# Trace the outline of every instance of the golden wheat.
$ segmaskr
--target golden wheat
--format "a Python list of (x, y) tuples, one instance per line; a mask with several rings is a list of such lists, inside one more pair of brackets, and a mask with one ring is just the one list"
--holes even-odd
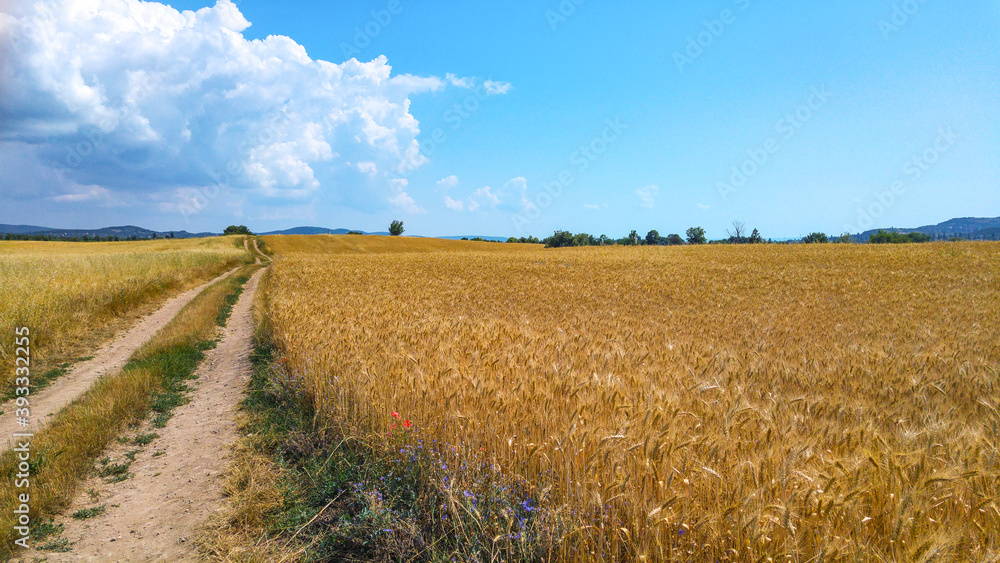
[(538, 505), (533, 536), (557, 559), (755, 561), (878, 561), (983, 560), (1000, 555), (1000, 388), (1000, 244), (848, 245), (543, 249), (536, 247), (368, 237), (268, 237), (277, 258), (266, 286), (273, 332), (291, 377), (297, 377), (316, 409), (318, 430), (331, 429), (389, 447), (399, 439), (386, 436), (392, 410), (413, 421), (424, 443), (447, 444), (437, 454), (451, 487), (466, 488), (490, 478), (518, 484)]

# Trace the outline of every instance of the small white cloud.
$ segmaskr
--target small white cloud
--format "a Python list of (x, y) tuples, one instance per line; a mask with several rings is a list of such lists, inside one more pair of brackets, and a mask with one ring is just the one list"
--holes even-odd
[[(471, 212), (479, 210), (487, 210), (518, 211), (528, 204), (527, 194), (527, 180), (523, 177), (516, 177), (507, 181), (499, 190), (495, 190), (490, 186), (485, 186), (478, 189), (463, 200), (458, 200), (446, 196), (445, 203), (448, 208), (458, 211), (464, 210)], [(444, 178), (438, 185), (448, 179)]]
[(408, 180), (404, 178), (402, 179), (390, 179), (389, 181), (393, 192), (388, 199), (391, 205), (411, 214), (421, 214), (427, 212), (422, 208), (416, 204), (415, 200), (404, 191), (408, 184)]
[(594, 204), (583, 204), (583, 207), (587, 209), (595, 210), (599, 210), (600, 209), (600, 205)]
[(359, 171), (365, 174), (370, 175), (374, 175), (377, 171), (377, 167), (376, 163), (369, 161), (360, 162), (356, 165)]
[(491, 80), (487, 80), (482, 84), (487, 94), (494, 95), (500, 95), (507, 94), (512, 87), (511, 83)]
[(457, 186), (459, 182), (458, 178), (454, 175), (450, 175), (440, 180), (436, 183), (436, 189), (439, 191), (447, 191), (452, 188)]
[(88, 186), (74, 186), (73, 192), (56, 196), (52, 198), (55, 202), (64, 203), (102, 202), (108, 202), (112, 199), (110, 190), (99, 186), (92, 185)]
[(642, 188), (635, 190), (635, 192), (641, 200), (641, 207), (646, 208), (655, 208), (655, 199), (658, 194), (659, 190), (658, 186), (654, 185), (649, 185)]
[(698, 208), (705, 210), (712, 208), (708, 205), (700, 203), (699, 203), (697, 204), (696, 204)]
[(468, 198), (468, 207), (469, 211), (474, 211), (484, 206), (494, 208), (501, 202), (498, 196), (492, 192), (492, 188), (489, 186), (485, 186), (478, 189)]
[(445, 77), (447, 81), (454, 86), (462, 88), (471, 88), (474, 84), (474, 79), (470, 78), (463, 77), (459, 77), (452, 73), (447, 73)]

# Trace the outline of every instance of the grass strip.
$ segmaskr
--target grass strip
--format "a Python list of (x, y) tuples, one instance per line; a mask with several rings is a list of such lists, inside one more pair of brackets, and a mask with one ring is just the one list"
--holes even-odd
[[(95, 461), (109, 444), (127, 427), (137, 425), (150, 414), (158, 427), (164, 425), (176, 407), (186, 403), (187, 384), (206, 351), (216, 346), (220, 320), (224, 325), (232, 309), (222, 314), (227, 301), (235, 302), (249, 276), (260, 267), (248, 265), (234, 275), (207, 288), (187, 305), (174, 319), (133, 355), (121, 372), (101, 377), (94, 385), (55, 416), (48, 426), (32, 438), (29, 488), (15, 488), (18, 461), (13, 450), (0, 454), (0, 474), (6, 477), (0, 485), (0, 558), (11, 557), (16, 536), (13, 510), (19, 506), (18, 495), (28, 492), (31, 523), (42, 522), (44, 517), (59, 512), (69, 504), (81, 480), (94, 470)], [(107, 464), (97, 470), (111, 480), (127, 479), (128, 463)]]

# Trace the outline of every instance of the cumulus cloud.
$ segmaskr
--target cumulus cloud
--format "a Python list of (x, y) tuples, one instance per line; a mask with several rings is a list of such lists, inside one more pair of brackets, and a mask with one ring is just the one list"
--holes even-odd
[(465, 207), (465, 203), (461, 200), (455, 200), (449, 196), (445, 196), (444, 201), (445, 206), (449, 209), (456, 211), (464, 211)]
[(159, 207), (198, 213), (224, 192), (233, 200), (248, 196), (262, 206), (273, 204), (304, 205), (323, 194), (333, 201), (361, 208), (391, 206), (410, 212), (423, 211), (398, 181), (403, 172), (427, 163), (418, 145), (419, 122), (410, 112), (410, 96), (451, 86), (471, 87), (475, 80), (446, 75), (446, 79), (394, 74), (384, 55), (366, 63), (352, 59), (339, 64), (309, 58), (305, 48), (283, 35), (248, 41), (241, 33), (251, 25), (230, 0), (196, 11), (179, 11), (165, 4), (135, 0), (60, 0), (58, 2), (0, 2), (0, 154), (17, 148), (35, 160), (22, 166), (53, 169), (61, 176), (59, 202), (110, 199), (126, 194), (158, 202)]
[(649, 185), (634, 191), (640, 199), (640, 205), (644, 208), (654, 208), (656, 196), (658, 195), (659, 189), (657, 185)]

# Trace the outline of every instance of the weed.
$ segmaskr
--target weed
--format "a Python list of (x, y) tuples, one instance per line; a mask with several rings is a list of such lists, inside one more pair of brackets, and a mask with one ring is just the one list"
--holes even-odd
[(106, 510), (106, 505), (101, 505), (99, 506), (76, 511), (71, 514), (72, 518), (80, 520), (92, 518), (103, 514)]

